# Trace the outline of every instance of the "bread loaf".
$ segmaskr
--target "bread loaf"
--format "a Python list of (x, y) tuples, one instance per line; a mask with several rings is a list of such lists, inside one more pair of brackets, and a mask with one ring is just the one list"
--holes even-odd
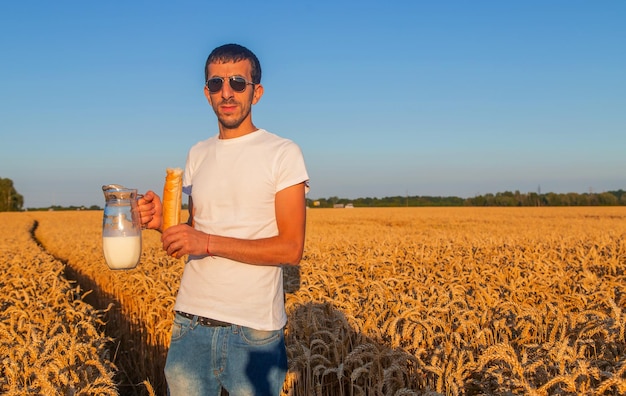
[(162, 230), (164, 231), (171, 226), (180, 224), (181, 220), (182, 194), (182, 178), (183, 170), (179, 168), (167, 168), (162, 201), (163, 217)]

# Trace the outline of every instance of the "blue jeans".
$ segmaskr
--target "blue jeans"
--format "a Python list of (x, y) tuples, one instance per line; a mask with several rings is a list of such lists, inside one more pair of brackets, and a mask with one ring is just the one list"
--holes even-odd
[(283, 330), (269, 331), (262, 331), (236, 325), (225, 327), (206, 327), (197, 323), (197, 318), (189, 319), (176, 313), (172, 330), (171, 342), (166, 361), (165, 374), (168, 386), (168, 394), (173, 396), (184, 395), (220, 396), (222, 387), (232, 396), (257, 396), (264, 395), (279, 396), (282, 389), (287, 371), (287, 359)]

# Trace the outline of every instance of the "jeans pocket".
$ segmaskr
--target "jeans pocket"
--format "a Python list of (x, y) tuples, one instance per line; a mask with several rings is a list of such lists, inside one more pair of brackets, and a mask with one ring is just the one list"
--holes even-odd
[(171, 331), (171, 341), (176, 341), (180, 339), (188, 332), (191, 327), (191, 319), (186, 318), (180, 315), (176, 314), (173, 323)]
[(246, 344), (251, 345), (257, 345), (257, 346), (269, 344), (275, 342), (281, 338), (283, 330), (282, 329), (278, 330), (267, 331), (263, 330), (258, 330), (246, 327), (240, 327), (240, 334), (242, 339)]

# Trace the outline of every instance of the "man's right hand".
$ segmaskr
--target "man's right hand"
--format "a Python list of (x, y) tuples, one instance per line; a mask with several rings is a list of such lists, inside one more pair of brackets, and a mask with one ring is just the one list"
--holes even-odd
[(138, 200), (138, 208), (140, 215), (142, 226), (148, 229), (152, 229), (161, 230), (162, 222), (162, 205), (160, 197), (155, 193), (150, 190), (145, 193), (143, 197)]

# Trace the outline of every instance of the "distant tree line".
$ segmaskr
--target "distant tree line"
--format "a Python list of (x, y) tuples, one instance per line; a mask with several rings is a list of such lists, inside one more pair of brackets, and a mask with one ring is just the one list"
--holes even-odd
[(626, 205), (626, 192), (622, 189), (615, 191), (611, 191), (599, 193), (554, 193), (550, 192), (544, 194), (534, 193), (523, 194), (518, 191), (512, 192), (507, 191), (502, 193), (484, 195), (466, 199), (468, 206), (611, 206)]
[(96, 205), (92, 205), (88, 207), (84, 206), (77, 206), (73, 205), (67, 206), (53, 205), (48, 207), (34, 208), (28, 208), (27, 211), (70, 211), (93, 210), (102, 210), (101, 206)]
[(540, 206), (611, 206), (626, 205), (626, 191), (621, 190), (598, 193), (533, 193), (525, 193), (505, 191), (494, 194), (490, 193), (469, 198), (463, 198), (452, 196), (445, 197), (437, 196), (396, 196), (380, 198), (358, 198), (354, 199), (340, 198), (335, 196), (327, 198), (307, 199), (307, 206), (312, 207), (326, 208), (341, 207), (351, 203), (354, 207), (414, 207), (439, 206), (443, 207), (464, 206), (501, 206), (505, 207)]
[[(354, 199), (340, 198), (335, 196), (327, 198), (307, 199), (307, 205), (313, 208), (317, 207), (321, 208), (344, 207), (349, 204), (355, 207), (423, 207), (490, 206), (518, 207), (529, 206), (611, 206), (626, 205), (626, 191), (620, 190), (597, 193), (548, 193), (542, 194), (538, 192), (523, 193), (506, 191), (494, 194), (490, 193), (469, 198), (463, 198), (452, 196), (395, 196), (379, 198), (358, 198)], [(0, 178), (0, 212), (9, 211), (19, 211), (23, 210), (24, 197), (15, 190), (12, 179)], [(37, 208), (28, 208), (28, 210), (103, 210), (97, 205), (88, 206), (62, 206), (54, 205), (49, 207)], [(187, 209), (187, 204), (183, 204), (183, 209)]]

